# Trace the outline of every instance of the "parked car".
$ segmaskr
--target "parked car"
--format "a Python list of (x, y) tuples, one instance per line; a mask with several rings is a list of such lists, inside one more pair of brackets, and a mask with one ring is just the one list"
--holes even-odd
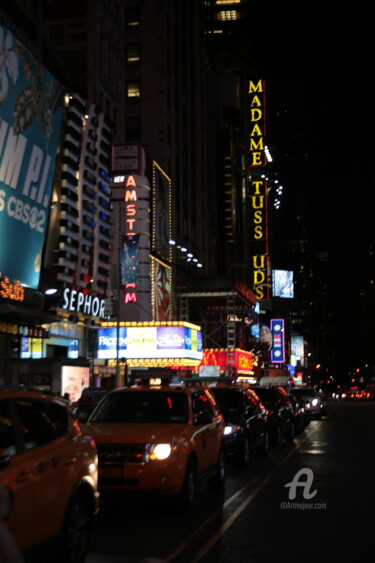
[(317, 393), (315, 389), (311, 387), (302, 387), (298, 388), (293, 388), (293, 394), (298, 397), (302, 396), (309, 402), (310, 408), (310, 413), (311, 417), (315, 417), (321, 419), (325, 412), (325, 402), (323, 397), (321, 394)]
[(307, 399), (305, 399), (302, 395), (298, 396), (294, 395), (292, 390), (288, 395), (288, 397), (292, 404), (294, 412), (295, 418), (295, 433), (299, 433), (303, 431), (306, 426), (310, 423), (310, 405)]
[(58, 396), (48, 395), (34, 391), (0, 388), (0, 482), (10, 491), (11, 505), (7, 525), (16, 543), (24, 554), (30, 553), (45, 542), (56, 539), (56, 551), (60, 555), (53, 560), (68, 563), (83, 563), (87, 554), (94, 517), (98, 510), (99, 495), (97, 487), (98, 477), (98, 462), (96, 446), (92, 438), (84, 435), (76, 419), (72, 416), (68, 403)]
[(212, 486), (224, 486), (225, 476), (224, 437), (224, 419), (208, 389), (202, 388), (171, 386), (150, 387), (142, 386), (117, 389), (106, 395), (90, 417), (85, 427), (88, 433), (93, 436), (97, 444), (99, 459), (99, 488), (104, 491), (125, 491), (155, 493), (179, 498), (187, 508), (195, 503), (197, 491), (197, 478), (207, 478)]
[(267, 418), (268, 430), (270, 438), (270, 443), (276, 445), (280, 444), (282, 437), (289, 441), (293, 441), (295, 434), (295, 417), (293, 407), (285, 389), (279, 386), (271, 386), (267, 387), (255, 386), (251, 388), (253, 389), (267, 409), (268, 413)]
[(91, 387), (84, 389), (81, 396), (79, 400), (72, 404), (72, 413), (77, 419), (80, 423), (86, 423), (89, 417), (102, 398), (108, 393), (108, 390), (102, 387)]
[(257, 451), (262, 454), (267, 454), (269, 442), (267, 423), (267, 410), (253, 390), (248, 388), (234, 385), (218, 386), (210, 388), (210, 389), (225, 419), (225, 446), (226, 456), (233, 459), (240, 465), (248, 465), (252, 452)]

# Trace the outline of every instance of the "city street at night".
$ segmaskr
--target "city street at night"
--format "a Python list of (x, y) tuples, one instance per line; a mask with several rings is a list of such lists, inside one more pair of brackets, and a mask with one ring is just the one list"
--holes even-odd
[(375, 232), (372, 201), (375, 188), (374, 125), (375, 2), (350, 4), (331, 1), (266, 3), (243, 0), (13, 0), (0, 3), (0, 563), (360, 563), (374, 560), (375, 442)]
[[(168, 502), (129, 499), (125, 496), (103, 497), (87, 562), (130, 563), (151, 561), (189, 563), (196, 561), (232, 563), (237, 562), (256, 563), (276, 561), (332, 561), (345, 561), (359, 560), (368, 552), (372, 529), (371, 507), (375, 497), (373, 474), (375, 461), (375, 450), (373, 446), (375, 426), (375, 403), (371, 401), (331, 401), (327, 407), (327, 415), (321, 421), (313, 420), (292, 444), (283, 442), (281, 446), (271, 448), (266, 458), (258, 456), (253, 458), (248, 468), (238, 468), (228, 464), (225, 493), (219, 494), (203, 486), (195, 510), (184, 514)], [(313, 481), (309, 484), (307, 474), (299, 476), (299, 481), (307, 487), (297, 486), (295, 499), (288, 498), (292, 491), (287, 485), (303, 467), (312, 471)]]

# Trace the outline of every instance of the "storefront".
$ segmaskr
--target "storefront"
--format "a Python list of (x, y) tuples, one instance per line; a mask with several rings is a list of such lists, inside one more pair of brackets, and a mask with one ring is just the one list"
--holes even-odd
[(92, 346), (96, 334), (95, 323), (99, 326), (99, 315), (103, 309), (103, 300), (86, 296), (86, 309), (80, 310), (78, 306), (85, 307), (85, 302), (80, 303), (78, 292), (75, 299), (66, 300), (67, 290), (57, 300), (53, 309), (49, 308), (43, 293), (25, 287), (22, 301), (16, 301), (13, 295), (0, 295), (0, 384), (19, 385), (30, 386), (39, 390), (58, 393), (62, 395), (67, 394), (72, 401), (79, 398), (84, 387), (97, 384), (92, 378), (93, 352)]

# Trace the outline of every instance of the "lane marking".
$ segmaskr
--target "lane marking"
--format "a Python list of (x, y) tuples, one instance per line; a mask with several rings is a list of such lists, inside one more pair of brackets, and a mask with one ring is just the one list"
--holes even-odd
[[(239, 516), (246, 507), (277, 471), (297, 450), (299, 450), (303, 443), (308, 440), (308, 435), (296, 444), (294, 447), (282, 461), (277, 464), (255, 490), (248, 496), (228, 519), (221, 528), (202, 548), (198, 553), (196, 557), (191, 563), (195, 563), (208, 552)], [(180, 543), (176, 550), (163, 559), (163, 563), (169, 563), (174, 560), (177, 556), (187, 548), (189, 544), (203, 532), (215, 518), (221, 517), (224, 510), (239, 496), (249, 489), (260, 480), (260, 476), (253, 479), (235, 493), (216, 511), (188, 536), (184, 541)]]
[(241, 504), (223, 525), (197, 553), (191, 563), (196, 563), (202, 559), (212, 548), (215, 544), (225, 533), (253, 500), (255, 497), (271, 479), (274, 475), (290, 458), (299, 448), (296, 446), (266, 477), (259, 485)]
[[(273, 477), (277, 472), (302, 446), (309, 438), (319, 430), (323, 422), (319, 421), (313, 428), (307, 428), (311, 432), (296, 443), (292, 451), (287, 454), (285, 458), (278, 463), (263, 480), (259, 485), (241, 504), (216, 533), (200, 549), (191, 563), (197, 563), (205, 556), (232, 525), (241, 514), (254, 499), (255, 497)], [(246, 485), (243, 489), (247, 489)]]

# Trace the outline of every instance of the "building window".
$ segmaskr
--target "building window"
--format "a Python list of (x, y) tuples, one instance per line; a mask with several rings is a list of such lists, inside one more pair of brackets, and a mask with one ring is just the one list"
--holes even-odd
[(232, 10), (228, 11), (220, 11), (216, 16), (217, 19), (221, 21), (231, 21), (238, 20), (239, 18), (239, 12), (235, 10)]
[(130, 81), (128, 82), (127, 83), (127, 101), (131, 102), (132, 101), (139, 101), (140, 97), (140, 85), (139, 81)]
[(128, 28), (132, 28), (139, 27), (140, 23), (140, 17), (139, 8), (138, 6), (134, 6), (132, 7), (127, 7), (126, 10), (126, 25)]
[(138, 117), (128, 117), (126, 120), (126, 141), (139, 141), (140, 139), (140, 118)]
[(218, 5), (228, 5), (241, 4), (242, 2), (242, 0), (216, 0), (215, 4)]
[(133, 44), (128, 44), (126, 47), (126, 59), (127, 65), (138, 65), (140, 61), (140, 45), (137, 43)]

